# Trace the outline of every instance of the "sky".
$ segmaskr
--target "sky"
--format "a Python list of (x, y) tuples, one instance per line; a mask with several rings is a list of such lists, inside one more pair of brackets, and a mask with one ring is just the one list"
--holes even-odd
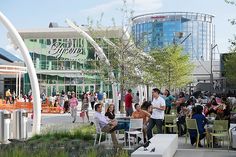
[[(114, 19), (116, 25), (121, 26), (123, 15), (121, 9), (123, 5), (123, 0), (0, 0), (0, 10), (13, 24), (17, 29), (38, 28), (47, 28), (50, 22), (55, 22), (62, 26), (67, 26), (64, 19), (70, 19), (74, 21), (78, 24), (88, 24), (88, 19), (91, 19), (95, 23), (101, 19), (101, 15), (104, 14), (100, 23), (104, 26), (112, 25), (112, 19)], [(215, 25), (215, 38), (220, 53), (224, 53), (228, 51), (229, 44), (228, 40), (233, 38), (233, 34), (236, 34), (236, 26), (232, 26), (229, 22), (228, 19), (236, 18), (236, 6), (228, 4), (223, 0), (126, 0), (128, 8), (134, 10), (134, 15), (137, 15), (145, 13), (158, 12), (174, 12), (178, 11), (195, 12), (210, 14), (215, 16), (213, 21)], [(5, 48), (5, 49), (14, 53), (10, 45), (6, 35), (7, 31), (0, 22), (0, 47)]]

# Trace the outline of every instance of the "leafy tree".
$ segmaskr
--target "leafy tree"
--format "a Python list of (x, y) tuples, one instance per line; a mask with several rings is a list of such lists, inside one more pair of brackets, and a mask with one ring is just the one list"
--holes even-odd
[[(234, 35), (233, 39), (231, 39), (228, 41), (232, 44), (231, 45), (229, 49), (230, 54), (227, 55), (224, 59), (225, 59), (224, 66), (224, 70), (227, 80), (227, 82), (231, 84), (236, 85), (236, 68), (235, 70), (236, 64), (236, 35)], [(227, 4), (228, 3), (232, 5), (236, 6), (236, 1), (234, 0), (225, 0)], [(232, 25), (236, 25), (236, 19), (229, 19), (229, 20)]]
[(190, 61), (188, 55), (183, 55), (182, 52), (182, 47), (177, 45), (171, 45), (160, 49), (155, 49), (150, 52), (150, 54), (155, 60), (155, 66), (148, 67), (146, 70), (147, 74), (152, 82), (160, 87), (165, 87), (170, 89), (174, 89), (183, 87), (190, 83), (192, 81), (191, 78), (191, 74), (193, 69), (193, 65)]
[(235, 50), (234, 52), (230, 54), (226, 57), (225, 58), (224, 69), (225, 67), (225, 73), (228, 80), (231, 84), (236, 84), (236, 68), (235, 70), (236, 64), (236, 55)]
[[(94, 27), (93, 25), (93, 21), (88, 18), (89, 27), (89, 31), (92, 36), (96, 36), (96, 29), (103, 29), (105, 33), (104, 32), (102, 37), (96, 41), (103, 49), (110, 63), (109, 67), (101, 61), (98, 61), (96, 64), (98, 68), (100, 76), (105, 83), (109, 84), (115, 81), (120, 85), (120, 92), (122, 96), (125, 89), (134, 87), (141, 84), (145, 83), (145, 77), (143, 77), (143, 71), (152, 63), (150, 57), (142, 51), (142, 48), (137, 48), (132, 39), (132, 36), (129, 36), (129, 29), (131, 25), (130, 21), (133, 13), (133, 11), (128, 9), (127, 5), (125, 0), (123, 2), (123, 7), (120, 9), (123, 14), (123, 19), (121, 27), (116, 27), (113, 19), (114, 26), (108, 27), (105, 31), (101, 24), (103, 13), (100, 19)], [(111, 30), (110, 28), (119, 30), (119, 34), (113, 38), (107, 39), (110, 35)], [(108, 73), (111, 69), (115, 74), (115, 80), (111, 80), (107, 79), (108, 77)], [(123, 97), (121, 97), (121, 102), (123, 102)]]

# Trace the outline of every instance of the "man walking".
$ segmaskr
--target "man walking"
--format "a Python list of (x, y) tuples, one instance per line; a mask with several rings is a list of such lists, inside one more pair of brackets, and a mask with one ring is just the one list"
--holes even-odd
[(160, 95), (160, 90), (158, 88), (154, 88), (152, 91), (153, 100), (152, 103), (152, 114), (150, 120), (149, 118), (149, 123), (147, 127), (147, 132), (148, 140), (152, 138), (153, 137), (152, 130), (155, 125), (157, 126), (157, 130), (158, 134), (161, 134), (162, 132), (162, 126), (164, 118), (164, 114), (165, 108), (166, 106), (165, 101)]
[(133, 99), (132, 94), (131, 96), (132, 91), (133, 90), (129, 89), (127, 94), (125, 96), (125, 105), (126, 115), (127, 117), (132, 115), (133, 111), (132, 103)]

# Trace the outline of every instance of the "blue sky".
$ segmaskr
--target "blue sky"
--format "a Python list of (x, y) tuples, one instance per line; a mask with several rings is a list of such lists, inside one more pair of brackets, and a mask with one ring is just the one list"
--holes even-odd
[[(56, 22), (62, 26), (66, 26), (65, 19), (67, 18), (77, 22), (77, 24), (87, 24), (88, 17), (95, 22), (99, 19), (102, 13), (104, 13), (102, 23), (104, 26), (111, 25), (112, 21), (111, 19), (114, 18), (116, 22), (116, 25), (121, 25), (122, 15), (120, 9), (122, 6), (122, 0), (0, 0), (0, 11), (14, 24), (17, 29), (34, 28), (44, 28), (48, 27), (49, 22)], [(127, 0), (129, 8), (134, 8), (134, 16), (143, 13), (157, 12), (187, 11), (205, 13), (210, 14), (215, 16), (214, 21), (216, 29), (216, 41), (220, 52), (226, 52), (229, 46), (228, 39), (232, 38), (234, 33), (236, 35), (236, 26), (232, 26), (227, 20), (231, 18), (236, 18), (236, 7), (225, 3), (224, 0)], [(7, 50), (11, 50), (8, 44), (8, 41), (6, 35), (6, 30), (0, 23), (0, 47), (6, 48)]]

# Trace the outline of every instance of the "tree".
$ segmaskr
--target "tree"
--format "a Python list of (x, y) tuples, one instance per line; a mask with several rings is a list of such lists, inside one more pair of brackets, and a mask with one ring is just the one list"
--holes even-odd
[(224, 68), (225, 70), (225, 74), (228, 80), (231, 84), (236, 84), (236, 68), (235, 70), (236, 64), (236, 53), (235, 51), (233, 52), (226, 57), (225, 58)]
[[(102, 37), (96, 41), (103, 49), (110, 62), (110, 66), (109, 67), (101, 61), (96, 63), (96, 67), (98, 67), (99, 73), (101, 78), (109, 84), (115, 81), (117, 83), (120, 85), (120, 92), (122, 96), (124, 91), (124, 90), (128, 88), (134, 87), (145, 82), (142, 73), (147, 65), (151, 62), (151, 58), (144, 54), (141, 48), (137, 48), (132, 39), (132, 36), (129, 35), (129, 29), (131, 25), (130, 21), (133, 13), (132, 9), (131, 12), (127, 7), (126, 1), (124, 0), (123, 8), (121, 8), (123, 15), (124, 19), (122, 23), (122, 26), (118, 28), (120, 33), (119, 35), (112, 39), (107, 39), (106, 36), (111, 36), (109, 27), (105, 30), (104, 37)], [(104, 29), (101, 24), (103, 13), (99, 22), (98, 20), (96, 27), (93, 26), (93, 23), (90, 19), (89, 24), (89, 31), (91, 36), (96, 36), (96, 29)], [(108, 73), (111, 69), (115, 74), (115, 80), (111, 80), (107, 79)], [(117, 29), (115, 25), (110, 28)], [(121, 97), (121, 102), (123, 102), (123, 97)]]
[(182, 52), (182, 47), (177, 45), (171, 45), (161, 49), (157, 49), (151, 50), (150, 54), (155, 60), (155, 66), (148, 67), (146, 70), (148, 77), (149, 75), (149, 80), (151, 80), (154, 84), (159, 85), (160, 88), (163, 87), (167, 88), (172, 89), (180, 88), (185, 86), (191, 82), (191, 74), (193, 69), (193, 65), (190, 61), (188, 55), (183, 55)]
[[(236, 85), (236, 68), (235, 70), (236, 62), (236, 37), (234, 34), (234, 38), (229, 40), (229, 41), (231, 45), (229, 49), (230, 54), (227, 55), (224, 59), (225, 59), (224, 66), (224, 70), (227, 80), (230, 84)], [(232, 5), (235, 5), (236, 7), (236, 1), (234, 0), (225, 0), (227, 4), (228, 3)], [(236, 24), (236, 20), (235, 19), (231, 19), (229, 20), (232, 25), (235, 25)]]

